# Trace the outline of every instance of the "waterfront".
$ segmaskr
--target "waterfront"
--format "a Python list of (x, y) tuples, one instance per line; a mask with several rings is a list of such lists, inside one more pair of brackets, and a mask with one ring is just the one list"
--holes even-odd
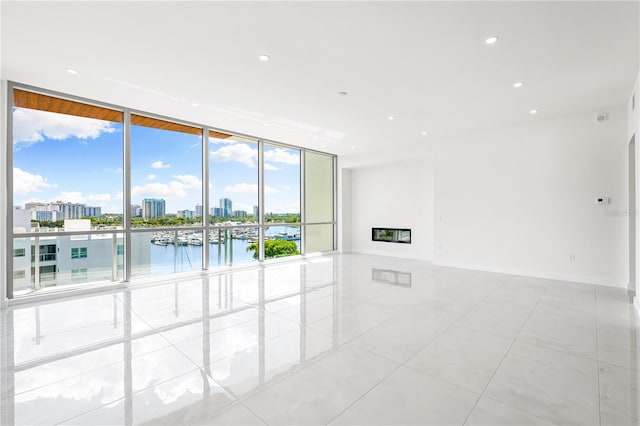
[[(202, 245), (186, 244), (182, 245), (166, 244), (161, 245), (152, 243), (153, 236), (149, 235), (151, 275), (176, 272), (196, 271), (202, 269)], [(246, 251), (247, 247), (252, 243), (253, 239), (239, 239), (233, 238), (224, 243), (209, 243), (209, 263), (211, 267), (253, 262), (257, 261), (253, 257), (253, 251)], [(273, 238), (278, 234), (299, 234), (300, 227), (278, 226), (270, 226), (265, 233), (265, 237)], [(300, 239), (294, 241), (300, 252)]]

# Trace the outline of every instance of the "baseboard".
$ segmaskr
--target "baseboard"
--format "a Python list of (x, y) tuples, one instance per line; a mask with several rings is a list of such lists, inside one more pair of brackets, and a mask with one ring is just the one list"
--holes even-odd
[(454, 262), (445, 262), (434, 260), (433, 265), (472, 270), (507, 274), (512, 275), (555, 280), (595, 285), (618, 288), (627, 288), (627, 283), (623, 281), (618, 282), (601, 277), (586, 276), (569, 274), (547, 273), (537, 271), (533, 271), (508, 268), (493, 267), (484, 265), (466, 264)]

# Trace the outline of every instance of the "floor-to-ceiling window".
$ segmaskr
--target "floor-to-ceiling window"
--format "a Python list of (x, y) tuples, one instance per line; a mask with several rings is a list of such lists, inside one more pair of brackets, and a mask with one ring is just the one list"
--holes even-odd
[(305, 155), (305, 248), (306, 253), (334, 250), (335, 220), (334, 181), (334, 156), (306, 150)]
[(209, 131), (209, 236), (209, 266), (229, 265), (253, 262), (258, 260), (258, 250), (251, 250), (258, 247), (259, 237), (259, 144), (257, 140), (214, 131)]
[(264, 188), (265, 210), (264, 214), (265, 230), (265, 258), (275, 258), (301, 254), (301, 232), (300, 155), (300, 150), (271, 144), (264, 144), (264, 171), (265, 181)]
[(21, 90), (14, 90), (12, 114), (12, 167), (9, 171), (12, 184), (12, 212), (13, 237), (10, 263), (12, 267), (13, 293), (18, 295), (49, 287), (100, 281), (120, 281), (123, 277), (123, 258), (117, 250), (122, 246), (123, 128), (123, 111)]
[(12, 298), (48, 287), (82, 285), (91, 283), (127, 281), (131, 278), (169, 273), (195, 271), (334, 249), (335, 219), (335, 156), (254, 138), (218, 131), (206, 125), (193, 124), (106, 104), (10, 83), (9, 135), (13, 142), (7, 162), (7, 179), (13, 184), (7, 198), (13, 206), (7, 219), (11, 233), (8, 242), (8, 297)]
[(132, 248), (131, 252), (132, 276), (140, 276), (162, 274), (174, 272), (196, 271), (202, 269), (203, 223), (202, 198), (202, 128), (195, 127), (132, 113), (131, 120), (130, 163), (131, 177), (131, 208)]

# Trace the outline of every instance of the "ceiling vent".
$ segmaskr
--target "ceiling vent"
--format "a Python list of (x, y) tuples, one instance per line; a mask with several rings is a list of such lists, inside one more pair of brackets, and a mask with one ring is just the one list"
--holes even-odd
[(597, 115), (596, 120), (599, 122), (604, 122), (608, 120), (608, 113), (601, 113)]

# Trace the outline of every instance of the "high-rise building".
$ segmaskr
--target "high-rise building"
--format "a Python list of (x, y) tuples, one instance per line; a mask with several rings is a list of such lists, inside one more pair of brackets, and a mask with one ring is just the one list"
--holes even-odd
[[(45, 202), (33, 202), (25, 203), (25, 210), (30, 211), (31, 215), (34, 220), (53, 221), (67, 219), (80, 219), (84, 217), (99, 217), (102, 215), (101, 211), (101, 207), (87, 206), (86, 204), (66, 202), (65, 201)], [(50, 214), (43, 213), (45, 212)]]
[(42, 221), (55, 221), (57, 220), (57, 216), (55, 211), (54, 211), (35, 210), (31, 212), (31, 217), (33, 220)]
[(246, 211), (242, 210), (237, 210), (233, 212), (233, 216), (236, 217), (246, 217), (248, 216)]
[(222, 198), (221, 200), (220, 198), (220, 209), (222, 209), (222, 216), (225, 217), (231, 217), (232, 215), (232, 202), (230, 199), (226, 198)]
[(155, 218), (164, 217), (166, 214), (165, 206), (166, 206), (164, 199), (149, 198), (145, 198), (142, 203), (142, 215), (143, 219)]
[(25, 203), (25, 210), (42, 211), (47, 211), (46, 207), (48, 203), (36, 202), (29, 202)]
[(177, 213), (177, 217), (182, 217), (193, 218), (197, 216), (195, 211), (194, 210), (190, 210), (187, 209), (183, 210), (178, 210)]
[(218, 207), (215, 207), (211, 210), (213, 210), (212, 215), (215, 217), (223, 217), (223, 209), (222, 209)]
[(130, 211), (131, 217), (139, 217), (142, 215), (142, 211), (141, 206), (136, 204), (132, 204), (130, 208)]
[(253, 206), (253, 216), (257, 218), (258, 218), (259, 214), (259, 207), (257, 206)]
[(85, 209), (84, 213), (84, 217), (99, 217), (102, 215), (101, 211), (101, 207), (96, 207), (86, 206)]
[(84, 204), (65, 202), (57, 201), (59, 208), (60, 215), (59, 219), (79, 219), (84, 217), (86, 205)]
[(203, 215), (203, 206), (200, 204), (196, 204), (195, 209), (195, 217), (202, 217)]

